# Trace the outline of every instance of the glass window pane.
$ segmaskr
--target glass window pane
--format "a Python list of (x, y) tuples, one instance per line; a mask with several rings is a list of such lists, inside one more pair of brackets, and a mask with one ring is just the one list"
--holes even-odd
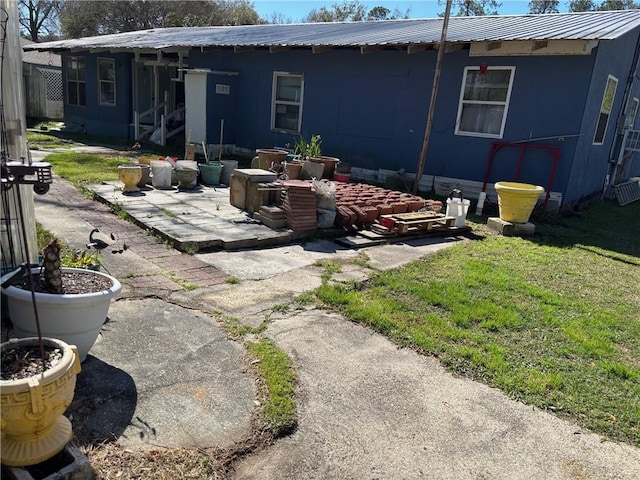
[(503, 113), (504, 113), (504, 106), (498, 105), (489, 105), (467, 104), (463, 106), (460, 124), (460, 131), (467, 132), (480, 133), (494, 135), (499, 135), (501, 130)]
[(593, 143), (599, 144), (603, 143), (604, 138), (609, 117), (608, 113), (600, 113), (599, 119)]
[(300, 102), (301, 81), (301, 77), (281, 77), (277, 77), (276, 100), (283, 101)]
[(607, 86), (606, 87), (601, 110), (603, 112), (610, 113), (612, 108), (614, 98), (617, 85), (617, 81), (611, 78), (609, 78), (607, 82)]
[(67, 85), (68, 98), (67, 100), (69, 105), (76, 105), (78, 104), (78, 100), (77, 83), (75, 82), (68, 82)]
[(78, 80), (80, 80), (84, 81), (85, 79), (85, 66), (84, 57), (78, 57), (77, 64), (77, 76)]
[(99, 80), (114, 81), (115, 79), (115, 66), (113, 62), (108, 60), (100, 60), (99, 65)]
[(86, 106), (86, 85), (84, 82), (80, 82), (79, 84), (78, 82), (78, 105), (82, 106)]
[(109, 82), (100, 82), (100, 103), (105, 104), (115, 104), (115, 91), (114, 84)]
[(463, 98), (466, 100), (489, 101), (506, 101), (511, 72), (510, 70), (490, 70), (483, 74), (478, 71), (470, 70), (467, 73)]
[(275, 129), (280, 129), (293, 131), (297, 131), (298, 126), (299, 106), (297, 105), (287, 105), (280, 104), (276, 105), (275, 124)]

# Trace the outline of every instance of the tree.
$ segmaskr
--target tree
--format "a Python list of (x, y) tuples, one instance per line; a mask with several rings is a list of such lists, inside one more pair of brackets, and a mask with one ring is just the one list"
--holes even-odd
[(366, 18), (367, 21), (387, 20), (404, 19), (408, 19), (409, 17), (410, 10), (406, 10), (403, 14), (399, 9), (395, 9), (393, 13), (386, 7), (376, 6), (369, 11)]
[(557, 13), (559, 12), (558, 8), (559, 0), (531, 0), (529, 3), (529, 13), (534, 14)]
[(322, 22), (335, 22), (358, 21), (363, 21), (366, 17), (366, 6), (358, 1), (356, 0), (343, 0), (342, 4), (335, 3), (331, 6), (332, 10), (322, 7), (318, 10), (314, 9), (303, 20), (303, 22), (313, 23)]
[(640, 8), (640, 3), (632, 0), (604, 0), (599, 7), (598, 10), (619, 10), (636, 9)]
[(343, 3), (334, 3), (330, 9), (323, 7), (319, 9), (313, 9), (303, 20), (303, 22), (312, 23), (323, 22), (374, 21), (385, 20), (404, 19), (409, 18), (409, 9), (405, 12), (395, 9), (393, 13), (387, 8), (382, 6), (376, 6), (367, 12), (366, 6), (357, 0), (343, 0)]
[(619, 10), (636, 9), (640, 8), (640, 3), (632, 0), (605, 0), (598, 5), (592, 0), (571, 0), (569, 3), (569, 11), (572, 12), (598, 11)]
[(58, 12), (61, 3), (57, 0), (19, 0), (18, 6), (19, 12), (19, 21), (21, 28), (28, 38), (37, 43), (43, 39), (48, 40), (54, 39), (59, 35)]
[(63, 33), (66, 37), (76, 38), (86, 36), (125, 32), (162, 27), (257, 24), (266, 22), (257, 13), (249, 0), (194, 0), (188, 1), (166, 0), (66, 0), (60, 14)]
[[(459, 16), (473, 16), (496, 15), (498, 14), (498, 8), (500, 8), (502, 4), (497, 2), (497, 0), (453, 0), (452, 5), (452, 11), (456, 8), (458, 8), (458, 12), (454, 15)], [(444, 0), (437, 0), (440, 5), (447, 2)], [(443, 16), (444, 12), (437, 15)]]

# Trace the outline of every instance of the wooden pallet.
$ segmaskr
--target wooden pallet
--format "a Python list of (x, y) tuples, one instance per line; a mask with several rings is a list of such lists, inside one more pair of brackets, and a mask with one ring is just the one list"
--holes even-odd
[[(377, 229), (379, 234), (382, 229), (386, 229), (387, 233), (396, 233), (401, 235), (417, 231), (428, 231), (437, 228), (449, 228), (454, 226), (455, 221), (455, 217), (449, 217), (431, 212), (416, 212), (412, 213), (385, 215), (381, 216), (381, 229)], [(393, 226), (385, 225), (385, 218), (389, 219), (393, 221)]]

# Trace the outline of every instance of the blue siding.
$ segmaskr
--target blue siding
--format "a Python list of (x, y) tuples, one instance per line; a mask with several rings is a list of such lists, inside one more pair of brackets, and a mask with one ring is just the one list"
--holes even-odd
[[(305, 82), (302, 135), (320, 134), (323, 139), (323, 153), (364, 168), (415, 171), (423, 139), (435, 65), (435, 51), (409, 55), (403, 52), (380, 52), (363, 55), (352, 51), (334, 51), (315, 55), (308, 51), (292, 51), (273, 54), (257, 51), (238, 54), (226, 52), (192, 53), (190, 67), (239, 71), (240, 96), (237, 111), (238, 120), (235, 141), (225, 134), (225, 141), (249, 148), (264, 148), (294, 142), (296, 136), (271, 132), (269, 128), (273, 71), (304, 72)], [(428, 155), (424, 174), (475, 180), (483, 180), (493, 139), (455, 135), (455, 125), (464, 67), (486, 61), (491, 66), (515, 66), (515, 76), (503, 141), (522, 141), (532, 138), (555, 137), (542, 143), (560, 146), (563, 152), (553, 190), (563, 191), (568, 182), (580, 128), (593, 62), (593, 56), (470, 58), (465, 50), (445, 55)], [(519, 180), (547, 186), (552, 163), (549, 156), (535, 152), (527, 154)], [(489, 181), (513, 179), (518, 150), (503, 150), (496, 158)]]
[[(85, 60), (86, 88), (86, 107), (80, 107), (68, 105), (66, 87), (66, 70), (64, 75), (65, 89), (64, 118), (67, 123), (72, 122), (83, 124), (87, 134), (102, 136), (106, 136), (126, 138), (129, 136), (129, 129), (131, 102), (131, 54), (76, 54), (63, 56), (63, 64), (66, 64), (66, 56), (84, 56)], [(116, 106), (105, 106), (99, 104), (99, 95), (97, 58), (114, 58), (116, 63)]]
[[(632, 66), (633, 55), (638, 37), (636, 33), (626, 35), (615, 42), (601, 42), (597, 49), (596, 59), (591, 79), (591, 87), (587, 96), (582, 128), (584, 135), (580, 140), (576, 153), (575, 161), (571, 174), (571, 181), (567, 187), (565, 195), (568, 200), (577, 200), (602, 190), (607, 172), (619, 114), (623, 101), (625, 85)], [(593, 140), (605, 87), (609, 73), (618, 79), (618, 85), (610, 118), (603, 145), (593, 145)]]
[[(525, 142), (561, 147), (561, 156), (552, 190), (564, 193), (564, 201), (575, 201), (602, 188), (637, 36), (635, 32), (614, 41), (603, 41), (591, 55), (557, 56), (469, 57), (467, 49), (445, 54), (431, 138), (423, 174), (480, 181), (484, 178), (493, 141)], [(274, 53), (258, 50), (235, 53), (230, 50), (202, 51), (195, 49), (190, 52), (189, 67), (234, 72), (236, 76), (209, 74), (207, 85), (207, 137), (211, 143), (219, 143), (220, 120), (225, 119), (224, 143), (250, 149), (274, 147), (296, 142), (298, 135), (270, 131), (273, 72), (280, 71), (304, 74), (302, 135), (321, 134), (323, 141), (323, 153), (362, 168), (415, 171), (422, 146), (436, 60), (436, 51), (428, 51), (409, 55), (403, 50), (360, 54), (358, 50), (338, 49), (318, 54), (305, 49)], [(89, 134), (130, 136), (131, 108), (131, 54), (86, 55), (87, 85), (87, 108), (74, 108), (65, 104), (65, 120), (83, 120)], [(515, 67), (514, 79), (503, 139), (495, 139), (455, 135), (457, 111), (465, 66), (478, 66), (482, 61), (491, 66)], [(117, 107), (98, 106), (97, 56), (117, 58)], [(609, 73), (620, 79), (604, 146), (593, 146), (592, 142), (605, 83)], [(545, 186), (549, 183), (552, 161), (547, 152), (533, 150), (527, 152), (518, 180)], [(488, 181), (513, 180), (520, 151), (510, 148), (501, 150), (495, 157)], [(229, 85), (230, 95), (215, 94), (217, 83)], [(640, 175), (638, 162), (634, 160), (627, 171), (630, 176)], [(640, 86), (636, 81), (632, 95), (640, 98)]]

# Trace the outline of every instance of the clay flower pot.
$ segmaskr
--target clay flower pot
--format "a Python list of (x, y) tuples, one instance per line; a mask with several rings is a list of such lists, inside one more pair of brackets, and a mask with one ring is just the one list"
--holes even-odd
[[(43, 338), (44, 348), (57, 348), (63, 352), (60, 362), (42, 373), (18, 380), (0, 380), (2, 446), (1, 453), (2, 464), (9, 466), (24, 466), (37, 464), (52, 457), (62, 450), (72, 437), (72, 427), (70, 422), (63, 414), (73, 399), (77, 375), (81, 369), (77, 349), (60, 340), (49, 338)], [(1, 345), (2, 357), (10, 356), (12, 351), (20, 347), (38, 348), (38, 338), (11, 339)]]

